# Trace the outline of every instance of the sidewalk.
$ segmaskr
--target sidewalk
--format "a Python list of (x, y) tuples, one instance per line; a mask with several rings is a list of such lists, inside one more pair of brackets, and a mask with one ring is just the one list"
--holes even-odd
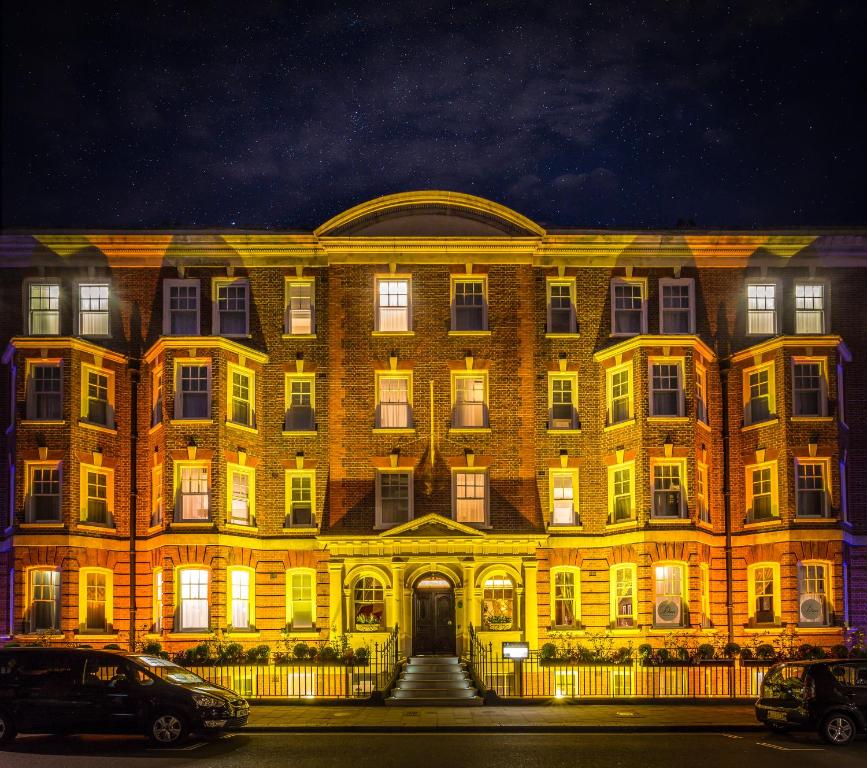
[(750, 731), (763, 729), (755, 717), (752, 705), (719, 703), (697, 704), (558, 704), (526, 706), (441, 707), (311, 706), (253, 705), (246, 732), (395, 732), (428, 731), (434, 729), (456, 732), (488, 731), (537, 732), (622, 732)]

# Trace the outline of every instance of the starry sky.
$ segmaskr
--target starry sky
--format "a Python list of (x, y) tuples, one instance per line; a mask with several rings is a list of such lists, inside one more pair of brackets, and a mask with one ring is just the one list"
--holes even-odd
[(867, 18), (862, 1), (804, 0), (671, 1), (404, 0), (396, 3), (272, 2), (27, 2), (3, 0), (2, 227), (114, 229), (165, 228), (311, 229), (345, 208), (379, 195), (425, 188), (455, 190), (494, 199), (547, 226), (624, 228), (719, 227), (852, 227), (867, 224)]

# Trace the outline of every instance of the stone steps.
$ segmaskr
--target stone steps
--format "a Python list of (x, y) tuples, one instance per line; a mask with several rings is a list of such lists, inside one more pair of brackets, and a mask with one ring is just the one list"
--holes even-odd
[(423, 656), (409, 658), (406, 666), (400, 675), (390, 697), (386, 700), (386, 704), (392, 706), (477, 706), (483, 703), (464, 664), (457, 657)]

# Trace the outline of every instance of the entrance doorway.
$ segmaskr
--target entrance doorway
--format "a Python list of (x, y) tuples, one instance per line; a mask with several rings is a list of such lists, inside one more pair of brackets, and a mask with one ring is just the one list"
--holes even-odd
[(455, 601), (453, 585), (440, 576), (430, 576), (417, 583), (413, 595), (413, 632), (412, 651), (413, 655), (429, 655), (434, 654), (455, 655), (456, 650)]

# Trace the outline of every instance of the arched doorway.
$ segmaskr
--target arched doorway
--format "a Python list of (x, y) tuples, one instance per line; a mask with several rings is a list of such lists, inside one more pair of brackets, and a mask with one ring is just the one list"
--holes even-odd
[(413, 593), (413, 626), (412, 649), (413, 655), (429, 655), (433, 654), (456, 655), (455, 600), (454, 587), (449, 580), (439, 574), (432, 574), (417, 581)]

